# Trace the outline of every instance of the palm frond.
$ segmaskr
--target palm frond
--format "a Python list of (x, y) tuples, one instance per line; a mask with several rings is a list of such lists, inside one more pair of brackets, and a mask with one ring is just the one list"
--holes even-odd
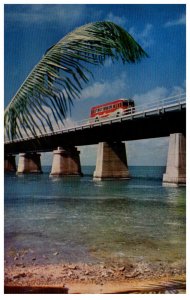
[[(133, 38), (133, 37), (122, 28), (111, 22), (95, 22), (83, 26), (68, 34), (56, 44), (49, 48), (41, 60), (30, 73), (5, 110), (4, 120), (5, 124), (5, 130), (10, 141), (16, 137), (23, 137), (19, 128), (26, 125), (25, 133), (37, 136), (43, 128), (43, 131), (49, 130), (53, 131), (53, 127), (52, 123), (55, 122), (58, 127), (61, 121), (63, 124), (68, 111), (70, 111), (74, 99), (79, 98), (83, 85), (89, 81), (89, 75), (93, 75), (87, 66), (91, 64), (96, 65), (103, 64), (109, 56), (112, 60), (120, 59), (125, 63), (135, 63), (148, 56), (138, 43)], [(51, 121), (48, 114), (51, 113)]]
[(137, 287), (130, 288), (122, 291), (118, 291), (114, 293), (117, 294), (172, 294), (185, 293), (186, 289), (186, 284), (185, 280), (176, 279), (173, 280), (169, 280), (171, 281), (152, 283), (148, 283), (145, 285), (143, 285), (143, 284)]

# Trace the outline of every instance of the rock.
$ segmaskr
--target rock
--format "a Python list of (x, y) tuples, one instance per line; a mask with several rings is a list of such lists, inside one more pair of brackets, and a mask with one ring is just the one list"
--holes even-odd
[(55, 256), (59, 255), (59, 252), (54, 252), (53, 255)]
[(73, 274), (70, 270), (67, 275), (68, 275), (70, 278)]
[(63, 270), (62, 269), (61, 274), (65, 274), (65, 270)]
[(16, 257), (14, 257), (14, 261), (18, 260), (19, 259), (16, 255)]
[(126, 278), (132, 278), (136, 277), (141, 274), (141, 273), (137, 271), (135, 272), (134, 272), (130, 274), (126, 274), (125, 277)]
[(82, 276), (83, 277), (79, 277), (79, 280), (84, 281), (86, 280), (86, 277)]
[(121, 267), (120, 266), (119, 271), (124, 271), (125, 270), (125, 266)]
[(92, 280), (92, 281), (96, 279), (93, 275), (92, 277), (89, 278)]
[(108, 275), (106, 271), (104, 271), (103, 273), (102, 271), (101, 277), (108, 277)]
[(150, 271), (147, 267), (146, 269), (145, 267), (144, 272), (150, 272)]
[(87, 271), (86, 270), (85, 275), (89, 275), (89, 271)]
[(105, 265), (101, 265), (102, 270), (103, 269), (106, 269), (106, 266)]
[(109, 274), (114, 274), (114, 271), (112, 269), (108, 269), (107, 272)]
[(8, 277), (5, 277), (5, 282), (9, 282), (13, 281), (13, 277), (12, 279), (10, 276), (6, 276)]
[(77, 266), (73, 266), (71, 265), (67, 268), (74, 270), (78, 269), (77, 268)]
[(35, 261), (36, 259), (36, 257), (34, 257), (33, 256), (32, 261)]
[(19, 263), (16, 263), (15, 266), (18, 267), (22, 267), (23, 264)]
[(17, 279), (21, 278), (26, 277), (26, 273), (21, 273), (16, 275), (15, 276), (14, 274), (13, 279)]

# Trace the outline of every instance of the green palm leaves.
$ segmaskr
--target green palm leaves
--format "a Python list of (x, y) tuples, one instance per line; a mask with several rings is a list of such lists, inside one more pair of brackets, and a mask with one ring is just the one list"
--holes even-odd
[(145, 52), (135, 40), (122, 28), (111, 22), (95, 22), (83, 26), (68, 34), (55, 45), (48, 49), (39, 63), (34, 68), (24, 82), (6, 109), (4, 118), (6, 135), (11, 140), (18, 137), (22, 138), (24, 134), (36, 136), (50, 130), (53, 131), (53, 124), (56, 123), (58, 127), (61, 121), (63, 124), (67, 113), (70, 109), (74, 99), (79, 97), (84, 84), (88, 82), (91, 73), (87, 66), (91, 64), (96, 65), (103, 64), (105, 60), (109, 57), (113, 60), (121, 59), (123, 62), (134, 63), (147, 56)]

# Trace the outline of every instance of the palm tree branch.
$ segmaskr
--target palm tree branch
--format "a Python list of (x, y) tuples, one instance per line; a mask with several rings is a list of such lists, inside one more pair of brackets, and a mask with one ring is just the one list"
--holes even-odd
[[(79, 97), (84, 84), (90, 81), (88, 75), (92, 73), (87, 66), (103, 64), (109, 56), (112, 60), (120, 59), (125, 63), (134, 63), (139, 61), (144, 57), (148, 56), (138, 43), (133, 38), (133, 37), (122, 28), (111, 22), (95, 22), (83, 26), (68, 34), (56, 44), (49, 48), (38, 64), (33, 69), (19, 89), (5, 110), (5, 131), (9, 133), (9, 138), (14, 140), (15, 136), (22, 136), (21, 132), (18, 128), (18, 124), (24, 119), (35, 136), (37, 131), (42, 132), (33, 115), (35, 112), (44, 130), (44, 121), (53, 132), (53, 121), (50, 120), (47, 112), (43, 109), (43, 113), (39, 113), (43, 105), (51, 108), (52, 118), (58, 125), (58, 119), (62, 121), (66, 118), (67, 111), (70, 110), (74, 99)], [(37, 100), (37, 95), (40, 98)]]

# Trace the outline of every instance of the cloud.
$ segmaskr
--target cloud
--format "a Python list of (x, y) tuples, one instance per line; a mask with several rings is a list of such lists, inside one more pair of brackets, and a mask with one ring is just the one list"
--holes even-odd
[[(53, 128), (54, 130), (55, 131), (56, 131), (67, 128), (72, 128), (77, 126), (77, 122), (71, 118), (69, 117), (67, 117), (64, 121), (64, 125), (59, 119), (58, 121), (58, 125), (56, 122), (54, 118), (53, 117), (51, 110), (47, 107), (43, 106), (44, 111), (46, 111), (47, 112)], [(40, 124), (40, 123), (33, 114), (33, 118), (36, 120), (37, 124), (41, 125)], [(46, 127), (47, 131), (49, 131), (49, 129), (48, 125), (44, 126)]]
[(164, 27), (169, 27), (181, 25), (186, 25), (186, 15), (184, 14), (182, 15), (181, 16), (181, 17), (177, 19), (169, 21), (164, 24)]
[(65, 121), (64, 122), (64, 127), (62, 124), (62, 128), (67, 127), (65, 128), (69, 128), (76, 127), (77, 126), (77, 122), (71, 118), (67, 117)]
[(105, 20), (110, 21), (122, 27), (126, 25), (126, 18), (123, 16), (118, 16), (114, 15), (111, 11), (105, 18)]
[(171, 88), (167, 88), (163, 86), (158, 86), (144, 93), (140, 94), (135, 94), (133, 97), (137, 106), (140, 105), (152, 103), (158, 100), (161, 100), (168, 97), (182, 94), (186, 92), (185, 83), (181, 84), (183, 85), (178, 86), (174, 86)]
[[(17, 11), (15, 8), (13, 12), (12, 10), (5, 9), (5, 18), (6, 22), (29, 25), (34, 24), (55, 23), (69, 24), (71, 13), (70, 15), (71, 7), (68, 5), (41, 5), (37, 4), (37, 5), (33, 4), (35, 5), (17, 5)], [(81, 5), (78, 6), (76, 5), (72, 7), (72, 23), (73, 23), (81, 19), (84, 15), (85, 6)]]
[(185, 87), (183, 86), (174, 86), (171, 91), (170, 96), (179, 95), (185, 93)]
[(153, 38), (151, 37), (153, 28), (153, 25), (149, 23), (147, 24), (146, 24), (143, 30), (138, 32), (136, 28), (135, 27), (131, 27), (129, 30), (129, 32), (133, 37), (134, 39), (138, 41), (143, 48), (147, 48), (151, 46), (154, 42)]
[(140, 104), (150, 103), (154, 101), (155, 100), (165, 98), (168, 94), (168, 89), (164, 87), (159, 87), (159, 86), (144, 93), (140, 94), (135, 94), (133, 97), (136, 103), (136, 105), (142, 105)]
[(97, 82), (93, 84), (93, 85), (86, 88), (82, 91), (81, 95), (81, 99), (85, 100), (89, 98), (97, 98), (102, 96), (105, 92), (107, 88), (108, 83), (104, 82)]
[[(120, 96), (120, 97), (125, 97), (127, 88), (127, 77), (125, 73), (122, 73), (119, 78), (113, 78), (113, 80), (102, 82), (95, 82), (93, 85), (89, 86), (82, 91), (81, 95), (81, 99), (83, 100), (90, 99), (88, 98), (94, 99), (104, 97), (109, 98), (113, 99), (114, 97), (118, 97), (118, 93)], [(122, 95), (123, 92), (123, 96)]]

